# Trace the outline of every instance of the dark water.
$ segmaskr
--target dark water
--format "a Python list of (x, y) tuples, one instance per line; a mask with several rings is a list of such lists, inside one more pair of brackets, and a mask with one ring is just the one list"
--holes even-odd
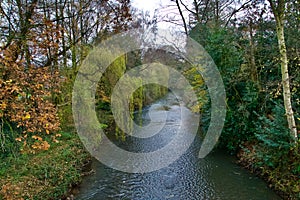
[[(273, 200), (280, 199), (274, 192), (270, 190), (264, 182), (240, 167), (234, 163), (234, 159), (223, 152), (213, 152), (204, 159), (198, 159), (197, 157), (201, 144), (200, 138), (196, 136), (195, 140), (188, 150), (178, 159), (173, 163), (166, 167), (156, 171), (147, 173), (127, 173), (118, 171), (105, 166), (95, 159), (92, 167), (95, 171), (95, 174), (85, 177), (79, 189), (79, 193), (74, 199), (87, 200), (125, 199), (132, 200), (204, 200), (208, 199), (233, 200)], [(145, 139), (141, 139), (129, 138), (126, 143), (119, 145), (123, 148), (131, 151), (144, 152), (152, 151), (165, 145), (171, 140), (174, 135), (174, 130), (177, 129), (180, 121), (184, 120), (180, 115), (178, 102), (175, 97), (170, 94), (166, 98), (155, 103), (152, 108), (152, 119), (160, 121), (161, 112), (167, 113), (167, 123), (160, 133), (152, 137)], [(146, 125), (149, 120), (149, 115), (146, 109), (143, 113), (143, 121)], [(190, 114), (183, 116), (187, 117), (194, 115), (188, 111), (184, 110)]]

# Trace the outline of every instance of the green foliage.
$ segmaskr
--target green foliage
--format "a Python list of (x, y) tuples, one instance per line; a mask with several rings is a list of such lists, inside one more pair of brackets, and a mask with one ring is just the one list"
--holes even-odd
[[(140, 78), (132, 77), (128, 79), (122, 79), (127, 81), (122, 82), (122, 88), (123, 88), (125, 92), (130, 91), (134, 91), (135, 88), (137, 88), (133, 94), (117, 94), (119, 95), (115, 101), (115, 111), (114, 115), (115, 117), (119, 117), (120, 121), (120, 122), (126, 130), (131, 130), (133, 126), (132, 120), (130, 119), (133, 119), (133, 112), (137, 109), (141, 110), (143, 105), (143, 94), (142, 79)], [(122, 130), (117, 127), (116, 126), (116, 131), (115, 135), (118, 140), (119, 138), (124, 141), (126, 135)], [(124, 104), (128, 103), (124, 100), (125, 97), (129, 98), (129, 112), (125, 112), (125, 109)]]
[[(156, 70), (150, 70), (142, 68), (130, 69), (131, 65), (127, 66), (126, 67), (125, 56), (120, 57), (109, 66), (103, 75), (99, 83), (96, 95), (96, 106), (98, 114), (98, 118), (104, 123), (115, 128), (114, 133), (115, 138), (118, 139), (125, 140), (126, 134), (111, 120), (115, 120), (110, 116), (112, 115), (111, 108), (111, 98), (112, 92), (118, 81), (122, 81), (121, 84), (122, 88), (116, 96), (114, 100), (114, 117), (118, 117), (118, 120), (125, 130), (129, 131), (133, 127), (132, 120), (136, 111), (141, 112), (144, 105), (147, 105), (165, 95), (168, 89), (158, 84), (148, 84), (144, 85), (143, 80), (138, 75), (142, 73), (145, 77), (153, 77), (152, 81), (168, 80), (164, 75), (169, 73), (160, 70), (160, 67)], [(129, 108), (129, 112), (125, 112), (125, 108), (124, 105), (128, 103)], [(112, 127), (107, 127), (108, 132), (112, 132)], [(128, 97), (129, 102), (125, 102)], [(125, 74), (125, 72), (129, 73), (131, 75)], [(134, 63), (138, 61), (135, 60)]]
[(221, 146), (225, 146), (231, 151), (235, 151), (240, 147), (238, 146), (245, 141), (253, 139), (254, 133), (253, 135), (254, 126), (253, 122), (258, 118), (252, 112), (257, 109), (258, 106), (261, 99), (258, 95), (258, 90), (256, 85), (252, 82), (240, 82), (238, 83), (234, 83), (231, 87), (227, 92), (227, 99), (228, 97), (227, 103), (228, 107), (227, 112), (226, 121), (223, 132), (223, 136), (221, 139)]
[[(126, 69), (126, 60), (125, 56), (121, 56), (115, 60), (114, 61), (106, 70), (102, 76), (101, 81), (99, 84), (99, 85), (103, 91), (108, 96), (112, 93), (112, 89), (113, 89), (117, 82), (124, 73)], [(111, 55), (106, 55), (109, 56), (113, 56)]]
[[(213, 59), (221, 74), (225, 86), (227, 99), (227, 113), (225, 125), (220, 140), (220, 147), (226, 147), (231, 151), (236, 150), (241, 142), (253, 138), (253, 133), (248, 129), (253, 126), (251, 119), (253, 116), (251, 114), (252, 110), (256, 108), (257, 105), (258, 91), (256, 83), (250, 82), (248, 77), (240, 77), (240, 68), (243, 61), (243, 52), (239, 47), (238, 43), (240, 40), (240, 35), (229, 29), (204, 27), (198, 24), (191, 33), (191, 37), (197, 41), (204, 44), (204, 47)], [(208, 128), (210, 115), (208, 109), (210, 109), (209, 102), (203, 106), (202, 123), (205, 131)], [(205, 33), (203, 35), (202, 29)]]
[(254, 122), (255, 126), (255, 135), (259, 142), (259, 147), (256, 154), (261, 162), (258, 164), (265, 165), (271, 167), (276, 167), (280, 164), (285, 165), (286, 160), (285, 158), (290, 150), (291, 147), (289, 130), (287, 125), (287, 121), (285, 115), (285, 110), (283, 106), (278, 103), (274, 102), (274, 107), (271, 114), (267, 115), (260, 116), (256, 113), (255, 113), (258, 117), (258, 121)]
[[(274, 23), (262, 21), (256, 28), (256, 31), (253, 37), (254, 43), (254, 60), (256, 65), (257, 75), (257, 79), (252, 79), (250, 65), (246, 59), (249, 46), (249, 38), (245, 37), (242, 32), (234, 32), (234, 28), (225, 30), (221, 27), (213, 28), (202, 25), (198, 25), (192, 30), (191, 35), (194, 39), (204, 46), (215, 62), (220, 72), (224, 82), (227, 98), (227, 114), (224, 128), (219, 143), (219, 147), (224, 147), (231, 152), (239, 152), (241, 162), (245, 162), (245, 165), (261, 173), (270, 183), (276, 190), (281, 191), (288, 195), (291, 199), (299, 197), (300, 193), (299, 181), (300, 173), (300, 163), (299, 142), (297, 146), (290, 145), (290, 138), (286, 120), (285, 112), (282, 101), (282, 92), (281, 73), (279, 63), (277, 48), (277, 39)], [(299, 47), (294, 34), (300, 30), (294, 27), (287, 32), (288, 57), (290, 61), (290, 65), (292, 101), (298, 129), (300, 128), (300, 96), (299, 85), (300, 81), (299, 54)], [(204, 131), (207, 130), (210, 119), (210, 98), (202, 108), (202, 126)]]
[(236, 40), (237, 42), (239, 36), (235, 34), (230, 30), (222, 29), (223, 28), (220, 29), (212, 30), (210, 36), (207, 41), (209, 41), (205, 47), (205, 48), (210, 55), (213, 59), (219, 70), (222, 76), (225, 83), (229, 83), (235, 74), (239, 69), (239, 68), (242, 63), (242, 52), (241, 50), (237, 48), (237, 45)]
[(22, 132), (14, 127), (16, 127), (17, 126), (12, 126), (11, 123), (7, 122), (5, 119), (1, 119), (0, 124), (0, 150), (1, 154), (0, 155), (0, 159), (4, 159), (5, 157), (12, 156), (17, 156), (20, 152), (20, 144), (15, 140), (18, 136), (19, 138), (19, 132)]
[(74, 125), (72, 111), (72, 105), (71, 107), (72, 95), (73, 87), (77, 72), (78, 68), (63, 68), (65, 69), (61, 69), (61, 74), (64, 78), (64, 81), (61, 82), (61, 94), (54, 97), (55, 100), (54, 100), (57, 105), (58, 105), (58, 109), (59, 117), (61, 125), (61, 129), (64, 131), (71, 131), (74, 129)]
[(79, 183), (81, 179), (81, 169), (85, 163), (89, 159), (89, 155), (85, 151), (76, 133), (69, 133), (61, 132), (61, 139), (60, 143), (54, 144), (51, 147), (48, 151), (43, 151), (36, 154), (22, 154), (17, 157), (6, 157), (0, 164), (0, 200), (1, 198), (1, 194), (4, 199), (58, 199), (66, 195), (71, 186)]
[(205, 84), (201, 74), (198, 72), (196, 67), (192, 67), (183, 73), (185, 76), (190, 83), (193, 88), (194, 91), (197, 96), (197, 101), (195, 102), (188, 102), (187, 106), (194, 112), (197, 113), (201, 113), (205, 112), (206, 108), (208, 108), (204, 106), (207, 105), (208, 101), (208, 92)]
[(299, 142), (295, 145), (291, 140), (286, 118), (285, 115), (285, 110), (280, 101), (279, 102), (271, 101), (270, 103), (272, 107), (271, 112), (262, 114), (254, 113), (258, 118), (258, 120), (254, 122), (255, 127), (254, 132), (257, 140), (252, 150), (251, 149), (245, 157), (250, 157), (252, 168), (257, 169), (264, 175), (275, 189), (283, 192), (289, 196), (289, 199), (295, 199), (299, 198), (300, 192), (299, 182), (300, 172), (299, 168), (300, 164)]

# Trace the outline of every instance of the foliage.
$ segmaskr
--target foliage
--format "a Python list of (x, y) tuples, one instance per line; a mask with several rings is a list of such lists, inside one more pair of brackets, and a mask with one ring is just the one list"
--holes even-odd
[[(238, 152), (239, 159), (243, 164), (251, 169), (255, 170), (265, 177), (272, 187), (281, 192), (287, 198), (293, 199), (299, 197), (300, 193), (299, 182), (299, 143), (295, 146), (290, 144), (290, 138), (284, 109), (282, 100), (282, 80), (279, 64), (279, 52), (273, 50), (277, 48), (277, 40), (274, 20), (273, 21), (256, 13), (252, 13), (252, 15), (241, 19), (247, 21), (257, 19), (257, 24), (249, 28), (249, 24), (240, 24), (236, 27), (228, 27), (225, 29), (220, 26), (213, 26), (198, 24), (189, 34), (204, 47), (212, 57), (220, 71), (225, 85), (227, 98), (227, 113), (225, 125), (220, 140), (219, 147), (225, 147), (231, 152)], [(291, 76), (291, 89), (294, 111), (299, 130), (299, 93), (298, 89), (299, 83), (299, 47), (295, 35), (299, 31), (298, 24), (292, 16), (297, 14), (297, 12), (289, 12), (287, 15), (287, 21), (286, 26), (290, 28), (286, 30), (287, 40), (287, 49), (289, 61), (289, 68)], [(209, 102), (203, 106), (202, 123), (205, 131), (209, 122), (210, 114), (208, 110), (210, 107)], [(292, 4), (290, 9), (295, 9), (297, 4)]]
[[(59, 92), (58, 88), (59, 80), (59, 73), (48, 68), (29, 65), (23, 60), (14, 60), (12, 59), (14, 51), (12, 48), (8, 48), (1, 56), (1, 65), (2, 65), (0, 77), (0, 98), (1, 102), (0, 117), (2, 121), (1, 127), (8, 126), (12, 128), (7, 133), (12, 132), (17, 130), (23, 133), (16, 138), (19, 142), (23, 141), (25, 145), (27, 134), (56, 133), (60, 128), (60, 124), (55, 105), (52, 102), (52, 95)], [(3, 144), (5, 139), (11, 137), (4, 132), (0, 132), (3, 135), (2, 142)], [(2, 150), (9, 150), (4, 147)]]
[(71, 97), (73, 84), (78, 68), (89, 51), (93, 42), (102, 40), (109, 35), (126, 29), (131, 20), (129, 0), (120, 0), (112, 2), (91, 0), (87, 1), (18, 1), (13, 0), (0, 2), (0, 30), (1, 34), (0, 53), (0, 147), (1, 154), (0, 175), (0, 196), (6, 199), (58, 199), (64, 196), (70, 187), (80, 181), (80, 169), (83, 163), (88, 157), (76, 135), (72, 134), (66, 137), (66, 133), (61, 134), (56, 131), (62, 130), (74, 130), (71, 109)]
[[(259, 165), (265, 165), (271, 167), (278, 167), (279, 164), (285, 165), (285, 158), (292, 147), (290, 143), (289, 131), (287, 127), (287, 122), (284, 114), (285, 110), (281, 104), (274, 102), (275, 106), (272, 110), (272, 113), (266, 116), (258, 116), (258, 121), (254, 122), (255, 126), (255, 135), (259, 142), (259, 150), (255, 151), (260, 161)], [(257, 113), (254, 114), (258, 115)]]
[[(17, 132), (23, 132), (17, 138), (18, 141), (24, 142), (26, 138), (31, 138), (26, 133), (32, 133), (38, 135), (44, 132), (48, 134), (55, 132), (60, 129), (60, 120), (63, 120), (63, 126), (70, 126), (71, 120), (70, 106), (66, 105), (70, 103), (70, 95), (72, 91), (69, 87), (72, 82), (77, 69), (89, 50), (89, 45), (96, 40), (101, 40), (111, 33), (118, 32), (127, 28), (131, 18), (129, 0), (118, 0), (113, 3), (106, 1), (100, 2), (92, 0), (86, 1), (66, 1), (44, 2), (35, 0), (23, 2), (14, 0), (0, 3), (0, 29), (1, 33), (0, 58), (0, 83), (1, 87), (0, 104), (0, 117), (3, 122), (0, 127), (9, 124)], [(1, 132), (1, 138), (2, 150), (5, 150), (4, 141), (9, 145), (8, 140), (4, 140), (5, 137), (11, 137), (9, 133)], [(73, 77), (65, 76), (68, 68), (71, 69)], [(63, 105), (58, 115), (56, 104), (63, 104)], [(64, 83), (62, 83), (60, 74), (64, 76)], [(67, 93), (59, 95), (60, 89)], [(78, 13), (78, 15), (70, 15), (70, 13)], [(100, 19), (94, 20), (100, 16), (104, 16)]]
[(197, 70), (197, 68), (195, 67), (191, 67), (191, 68), (184, 72), (184, 74), (187, 79), (190, 82), (193, 89), (197, 96), (197, 102), (189, 102), (187, 106), (190, 107), (191, 110), (196, 113), (201, 113), (206, 112), (203, 110), (207, 107), (204, 106), (207, 104), (208, 100), (208, 93), (206, 89), (206, 86), (202, 77)]
[(57, 144), (53, 144), (52, 148), (47, 151), (38, 152), (37, 154), (23, 154), (17, 157), (7, 157), (0, 164), (0, 198), (9, 199), (58, 199), (64, 196), (66, 196), (72, 186), (78, 184), (81, 179), (81, 170), (90, 156), (85, 151), (78, 137), (75, 133), (69, 133), (61, 132), (61, 142)]
[[(73, 123), (71, 105), (71, 96), (73, 84), (77, 71), (93, 44), (103, 40), (109, 36), (135, 26), (155, 26), (154, 20), (141, 20), (131, 25), (130, 0), (104, 1), (91, 0), (85, 1), (39, 1), (35, 0), (23, 1), (12, 0), (0, 2), (0, 30), (1, 34), (0, 53), (0, 149), (1, 153), (0, 174), (1, 194), (7, 199), (36, 198), (34, 199), (60, 198), (71, 184), (76, 183), (80, 180), (79, 168), (86, 156), (78, 139), (71, 134), (57, 134), (58, 129), (73, 130)], [(278, 52), (274, 50), (278, 47), (274, 20), (269, 14), (268, 6), (259, 4), (265, 1), (248, 1), (237, 9), (226, 1), (208, 1), (206, 5), (195, 1), (192, 9), (189, 25), (198, 24), (189, 32), (190, 36), (204, 46), (217, 65), (224, 81), (227, 97), (227, 114), (226, 121), (219, 145), (233, 151), (239, 150), (245, 151), (242, 159), (261, 170), (278, 190), (291, 193), (299, 193), (299, 147), (290, 145), (282, 103), (282, 83), (279, 65), (280, 61)], [(138, 51), (119, 57), (106, 71), (97, 88), (96, 103), (99, 119), (103, 120), (101, 128), (105, 127), (118, 138), (125, 139), (125, 134), (114, 126), (111, 114), (110, 96), (113, 88), (121, 76), (136, 65), (140, 65), (143, 53), (150, 55), (150, 62), (167, 60), (166, 54), (159, 51), (155, 53)], [(287, 1), (285, 31), (290, 74), (292, 98), (298, 129), (300, 128), (300, 92), (299, 21), (299, 1)], [(135, 111), (141, 111), (142, 107), (167, 93), (167, 88), (154, 84), (138, 87), (143, 83), (140, 78), (132, 77), (132, 83), (124, 86), (138, 88), (129, 98), (130, 116), (124, 116), (122, 112), (118, 113), (126, 124), (125, 118), (132, 118)], [(209, 125), (209, 116), (210, 101), (200, 74), (196, 73), (194, 67), (184, 72), (198, 94), (198, 103), (192, 102), (188, 105), (194, 112), (203, 111), (203, 127)], [(146, 75), (158, 78), (166, 72), (153, 71)], [(235, 14), (240, 11), (244, 11), (242, 15)], [(116, 102), (121, 105), (123, 98)], [(124, 126), (132, 127), (132, 123)]]
[(23, 129), (23, 133), (45, 132), (49, 134), (50, 131), (57, 131), (59, 128), (59, 123), (54, 104), (51, 103), (51, 92), (55, 91), (60, 92), (54, 87), (57, 87), (58, 73), (52, 75), (48, 68), (35, 68), (31, 66), (27, 68), (21, 64), (16, 64), (8, 62), (4, 69), (9, 67), (9, 71), (3, 71), (0, 85), (1, 83), (1, 116), (17, 124), (17, 127), (21, 127)]
[[(104, 119), (102, 117), (112, 119), (108, 116), (104, 117), (102, 113), (111, 114), (111, 98), (112, 92), (117, 83), (122, 76), (122, 89), (115, 100), (115, 111), (114, 116), (119, 118), (119, 123), (128, 131), (131, 130), (132, 126), (132, 120), (130, 120), (134, 118), (134, 112), (138, 111), (140, 113), (143, 107), (144, 106), (165, 95), (167, 91), (166, 88), (156, 84), (143, 85), (143, 80), (138, 76), (141, 72), (145, 76), (153, 77), (153, 81), (161, 79), (162, 74), (164, 77), (167, 72), (156, 70), (141, 69), (143, 68), (130, 69), (131, 67), (126, 65), (125, 56), (122, 56), (115, 60), (107, 69), (103, 75), (98, 85), (96, 96), (96, 104), (99, 118), (101, 121), (106, 121), (105, 124), (110, 124), (115, 127), (115, 137), (118, 139), (125, 140), (126, 134), (115, 124)], [(128, 104), (129, 112), (125, 112), (124, 104), (126, 104), (125, 97), (129, 100)], [(129, 62), (140, 62), (140, 58), (131, 58), (136, 61), (129, 60)], [(131, 94), (127, 94), (128, 91), (135, 91)], [(130, 75), (124, 75), (124, 73), (130, 73)], [(110, 126), (108, 129), (112, 131)]]
[(286, 199), (298, 199), (300, 194), (299, 180), (300, 172), (300, 161), (299, 146), (290, 143), (290, 136), (285, 115), (284, 117), (285, 110), (280, 102), (271, 101), (272, 108), (270, 113), (261, 115), (255, 114), (258, 118), (258, 120), (254, 122), (255, 127), (254, 132), (257, 140), (250, 142), (245, 142), (240, 146), (242, 147), (238, 154), (240, 163), (257, 173), (268, 181), (270, 186), (276, 190), (281, 192), (281, 195)]
[[(243, 76), (241, 76), (240, 66), (243, 64), (243, 52), (239, 47), (238, 43), (240, 40), (240, 36), (229, 29), (223, 29), (219, 27), (214, 28), (197, 25), (191, 32), (191, 37), (197, 41), (204, 43), (204, 47), (214, 61), (220, 72), (225, 86), (227, 99), (227, 113), (225, 125), (220, 140), (220, 146), (226, 147), (231, 151), (236, 150), (241, 142), (251, 138), (254, 134), (248, 129), (251, 124), (251, 120), (247, 120), (252, 117), (251, 110), (257, 106), (257, 88), (255, 83), (251, 82)], [(202, 119), (202, 123), (204, 127), (204, 131), (208, 129), (210, 115), (208, 111), (204, 111)], [(210, 105), (205, 104), (203, 108), (205, 109), (209, 109)], [(200, 30), (204, 30), (206, 34), (201, 34)]]
[(1, 150), (0, 159), (2, 159), (8, 156), (8, 155), (15, 156), (20, 152), (21, 145), (20, 142), (16, 141), (15, 139), (20, 136), (20, 131), (16, 130), (11, 124), (2, 118), (0, 124), (0, 142)]
[(232, 84), (230, 89), (227, 93), (227, 97), (228, 99), (227, 103), (228, 107), (225, 125), (223, 132), (223, 136), (221, 139), (221, 145), (227, 147), (231, 151), (235, 151), (240, 147), (238, 146), (245, 141), (253, 139), (254, 133), (253, 131), (254, 127), (253, 121), (254, 123), (257, 119), (257, 116), (254, 115), (253, 112), (259, 105), (260, 101), (263, 97), (259, 96), (257, 86), (252, 82), (246, 82), (242, 81), (237, 83)]

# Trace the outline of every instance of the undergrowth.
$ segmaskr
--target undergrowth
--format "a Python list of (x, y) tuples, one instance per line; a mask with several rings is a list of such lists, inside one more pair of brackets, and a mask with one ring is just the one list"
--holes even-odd
[(70, 189), (81, 181), (81, 169), (89, 159), (89, 156), (84, 149), (77, 135), (78, 134), (62, 132), (59, 143), (54, 144), (46, 151), (37, 152), (36, 154), (26, 153), (21, 154), (16, 157), (11, 156), (3, 159), (0, 164), (0, 199), (13, 200), (21, 200), (32, 199), (36, 200), (43, 199), (60, 199), (66, 197)]

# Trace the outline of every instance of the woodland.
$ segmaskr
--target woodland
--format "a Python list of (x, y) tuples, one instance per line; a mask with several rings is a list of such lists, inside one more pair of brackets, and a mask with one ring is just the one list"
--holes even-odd
[[(172, 28), (187, 35), (202, 45), (214, 61), (223, 79), (226, 92), (226, 106), (227, 112), (224, 128), (217, 147), (237, 157), (237, 162), (266, 181), (270, 187), (284, 199), (300, 199), (300, 193), (300, 52), (300, 0), (251, 0), (247, 1), (231, 0), (169, 0), (167, 5), (155, 10), (154, 14), (137, 9), (131, 0), (5, 0), (0, 2), (0, 176), (0, 199), (66, 199), (72, 188), (80, 183), (91, 158), (78, 137), (74, 125), (72, 113), (72, 96), (73, 86), (78, 70), (93, 47), (115, 34), (135, 28), (158, 29), (160, 23), (170, 24)], [(113, 121), (110, 106), (110, 95), (115, 84), (125, 72), (142, 63), (148, 57), (157, 56), (152, 52), (134, 51), (118, 58), (109, 67), (99, 82), (96, 93), (96, 109), (103, 126), (110, 136), (118, 140), (125, 140), (125, 134), (116, 127)], [(188, 78), (201, 101), (189, 108), (194, 112), (200, 112), (202, 116), (200, 123), (204, 138), (210, 119), (210, 99), (201, 75), (192, 68), (183, 73)], [(167, 88), (157, 85), (148, 85), (135, 90), (129, 106), (132, 112), (143, 110), (143, 107), (160, 98), (168, 92)]]

